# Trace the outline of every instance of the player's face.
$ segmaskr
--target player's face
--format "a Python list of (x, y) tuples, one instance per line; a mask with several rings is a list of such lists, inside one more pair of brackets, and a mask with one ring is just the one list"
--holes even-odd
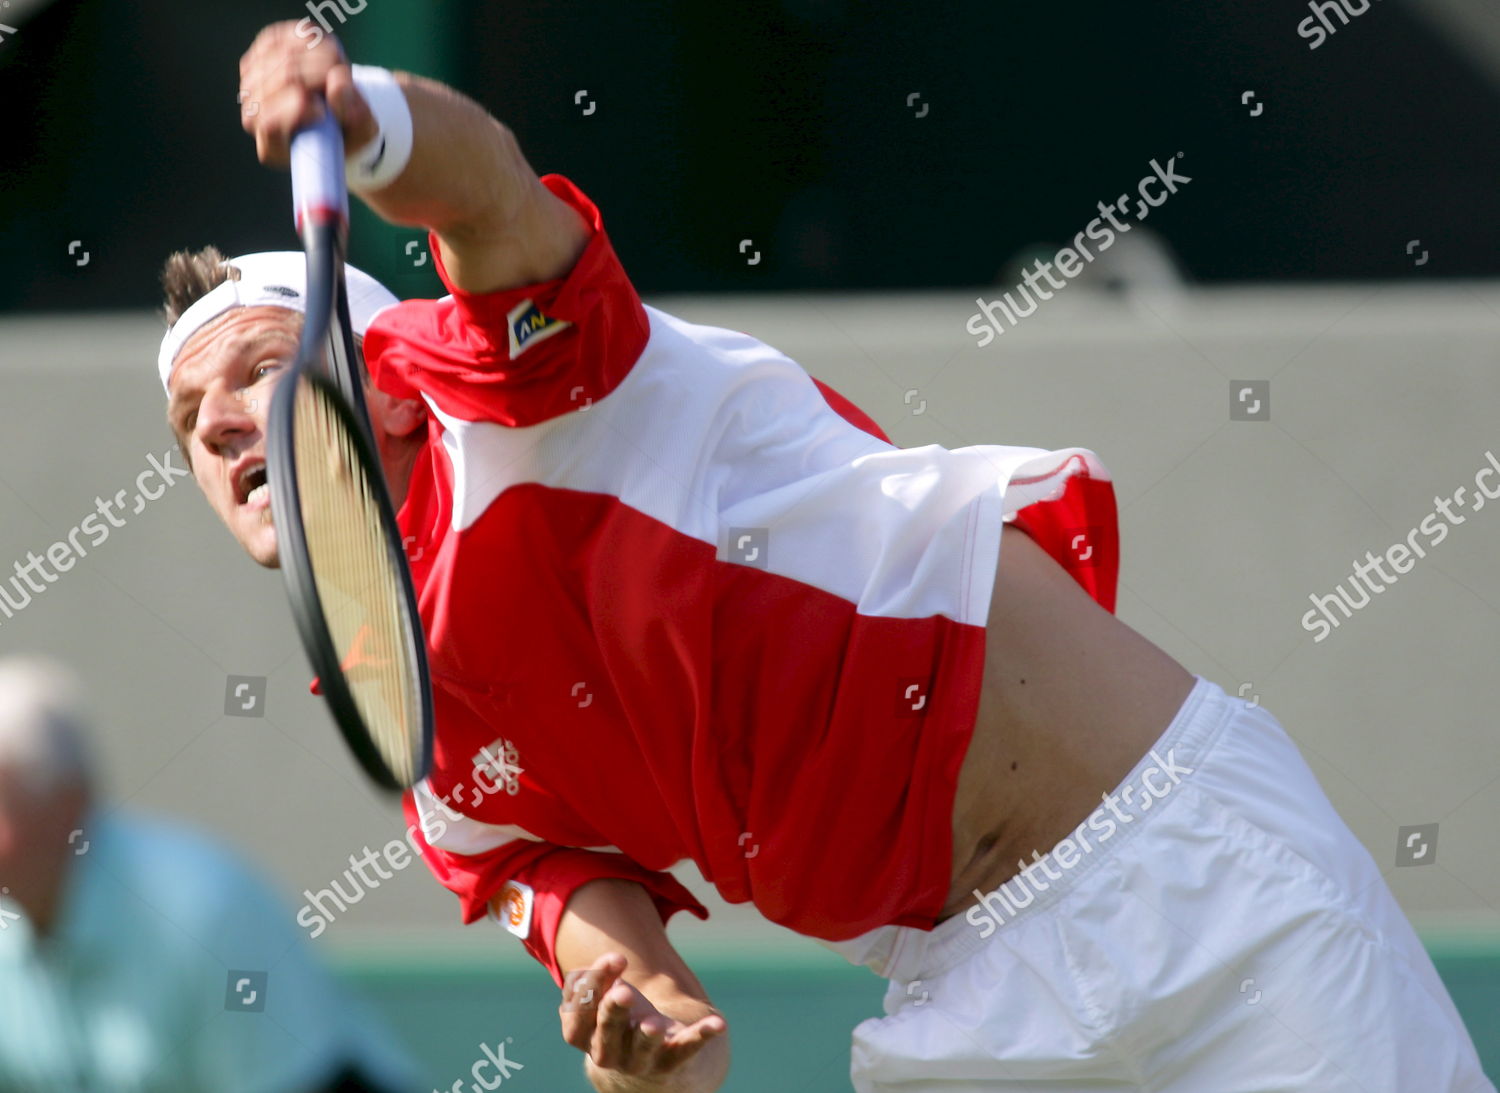
[(266, 423), (276, 382), (290, 369), (296, 354), (302, 319), (300, 313), (277, 307), (235, 308), (195, 333), (180, 352), (171, 377), (168, 417), (205, 497), (242, 547), (261, 565), (274, 568), (279, 564), (265, 465)]

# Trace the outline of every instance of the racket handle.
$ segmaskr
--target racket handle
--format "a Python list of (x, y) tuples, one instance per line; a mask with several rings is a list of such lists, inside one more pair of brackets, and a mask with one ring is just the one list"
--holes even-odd
[(333, 222), (346, 230), (348, 222), (348, 200), (342, 135), (337, 122), (326, 104), (322, 118), (295, 133), (290, 144), (290, 157), (295, 225), (300, 234), (306, 226)]

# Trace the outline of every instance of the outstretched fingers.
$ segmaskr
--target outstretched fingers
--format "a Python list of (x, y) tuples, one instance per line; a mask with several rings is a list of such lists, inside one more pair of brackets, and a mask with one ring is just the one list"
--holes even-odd
[(655, 1073), (668, 1073), (680, 1067), (695, 1055), (708, 1043), (727, 1031), (727, 1023), (722, 1016), (708, 1015), (689, 1025), (681, 1026), (664, 1039), (656, 1055)]
[(626, 964), (624, 957), (614, 953), (602, 954), (589, 968), (574, 970), (565, 976), (559, 1010), (562, 1023), (564, 1039), (571, 1045), (587, 1052), (592, 1045), (604, 996), (623, 974)]

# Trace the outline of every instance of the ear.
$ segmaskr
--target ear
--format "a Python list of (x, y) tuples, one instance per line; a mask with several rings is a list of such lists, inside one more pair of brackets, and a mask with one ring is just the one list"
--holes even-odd
[(392, 396), (371, 385), (369, 389), (368, 405), (371, 413), (372, 423), (378, 432), (394, 438), (406, 438), (425, 425), (427, 418), (427, 409), (425, 403), (419, 399), (405, 399)]

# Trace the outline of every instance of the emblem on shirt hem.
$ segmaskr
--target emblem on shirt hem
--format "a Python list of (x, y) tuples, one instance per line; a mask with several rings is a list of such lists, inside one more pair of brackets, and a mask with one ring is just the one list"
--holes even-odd
[(510, 879), (503, 887), (493, 903), (490, 914), (508, 931), (524, 940), (529, 936), (534, 902), (534, 891), (529, 885)]

